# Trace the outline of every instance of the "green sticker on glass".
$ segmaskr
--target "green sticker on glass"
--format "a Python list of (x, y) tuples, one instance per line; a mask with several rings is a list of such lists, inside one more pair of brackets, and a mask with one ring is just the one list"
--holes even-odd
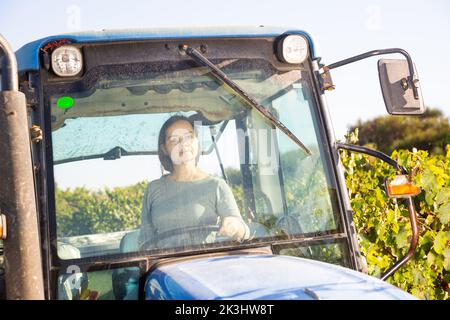
[(73, 98), (66, 96), (62, 97), (60, 97), (57, 101), (57, 107), (62, 109), (66, 109), (70, 108), (74, 105), (74, 101)]

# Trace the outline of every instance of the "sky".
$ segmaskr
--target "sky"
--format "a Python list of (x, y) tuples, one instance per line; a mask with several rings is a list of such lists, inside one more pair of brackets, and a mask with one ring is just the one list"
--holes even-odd
[[(442, 110), (446, 116), (450, 116), (450, 98), (449, 92), (450, 52), (450, 1), (444, 0), (427, 1), (411, 0), (391, 1), (383, 0), (361, 1), (316, 1), (282, 0), (273, 1), (263, 0), (231, 0), (216, 2), (201, 0), (156, 1), (152, 0), (140, 1), (129, 0), (118, 2), (103, 0), (16, 1), (10, 0), (0, 0), (0, 33), (9, 40), (14, 50), (31, 41), (47, 36), (76, 31), (125, 28), (203, 26), (284, 26), (288, 29), (301, 29), (313, 36), (317, 55), (325, 65), (371, 50), (396, 47), (407, 50), (415, 63), (418, 72), (425, 104)], [(327, 93), (328, 106), (337, 139), (342, 139), (350, 125), (355, 124), (358, 119), (366, 120), (387, 114), (381, 93), (378, 77), (377, 62), (381, 57), (375, 57), (333, 70), (332, 77), (337, 89)], [(402, 56), (390, 55), (381, 58), (399, 58)]]
[[(329, 64), (374, 49), (397, 47), (407, 50), (411, 55), (417, 67), (426, 105), (440, 108), (446, 115), (450, 116), (450, 98), (448, 93), (450, 61), (450, 25), (450, 2), (445, 0), (425, 1), (412, 0), (390, 1), (381, 0), (365, 1), (320, 1), (279, 0), (275, 1), (259, 0), (229, 0), (218, 3), (203, 0), (129, 1), (118, 2), (103, 0), (16, 1), (10, 0), (0, 0), (0, 33), (9, 40), (14, 50), (29, 42), (45, 36), (76, 31), (107, 29), (153, 27), (270, 25), (301, 29), (311, 34), (315, 42), (317, 56), (322, 57), (322, 63)], [(338, 138), (342, 138), (348, 127), (359, 119), (366, 120), (386, 113), (380, 89), (376, 63), (379, 58), (375, 57), (333, 70), (332, 77), (337, 89), (326, 94), (334, 128)], [(385, 57), (396, 58), (395, 54)]]

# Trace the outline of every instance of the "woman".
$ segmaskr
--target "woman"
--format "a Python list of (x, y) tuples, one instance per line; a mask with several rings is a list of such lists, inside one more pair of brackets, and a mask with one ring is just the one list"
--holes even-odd
[[(211, 231), (211, 226), (220, 224), (217, 235), (226, 237), (241, 241), (249, 237), (249, 230), (242, 218), (231, 190), (223, 179), (210, 176), (197, 167), (198, 160), (201, 152), (198, 137), (192, 121), (188, 118), (177, 114), (168, 119), (163, 125), (160, 131), (158, 143), (158, 155), (164, 169), (170, 173), (150, 183), (145, 193), (142, 211), (142, 224), (140, 232), (140, 244), (143, 249), (154, 247), (161, 248), (176, 247), (214, 241)], [(205, 225), (210, 227), (202, 230)]]

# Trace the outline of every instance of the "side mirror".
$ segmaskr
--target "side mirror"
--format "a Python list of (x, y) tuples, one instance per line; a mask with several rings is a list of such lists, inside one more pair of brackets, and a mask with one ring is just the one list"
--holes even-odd
[(417, 73), (414, 66), (415, 79), (411, 76), (409, 70), (407, 60), (395, 59), (382, 59), (378, 61), (378, 67), (380, 83), (384, 100), (388, 113), (394, 115), (420, 115), (424, 113), (426, 109), (424, 105), (419, 82), (417, 78)]

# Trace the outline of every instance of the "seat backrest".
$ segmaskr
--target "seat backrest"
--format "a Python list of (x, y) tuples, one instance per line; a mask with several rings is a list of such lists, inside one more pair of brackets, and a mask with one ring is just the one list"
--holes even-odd
[[(113, 292), (115, 299), (119, 300), (126, 299), (130, 297), (133, 299), (137, 299), (137, 294), (135, 294), (135, 288), (137, 288), (139, 279), (139, 269), (135, 267), (130, 267), (126, 268), (115, 269), (112, 274), (112, 278)], [(139, 250), (138, 239), (140, 230), (138, 229), (125, 234), (121, 240), (120, 245), (120, 252), (123, 253), (131, 252), (135, 252)]]
[(120, 245), (120, 251), (121, 253), (134, 252), (138, 251), (139, 247), (138, 245), (139, 229), (131, 231), (129, 233), (125, 234), (121, 240)]

